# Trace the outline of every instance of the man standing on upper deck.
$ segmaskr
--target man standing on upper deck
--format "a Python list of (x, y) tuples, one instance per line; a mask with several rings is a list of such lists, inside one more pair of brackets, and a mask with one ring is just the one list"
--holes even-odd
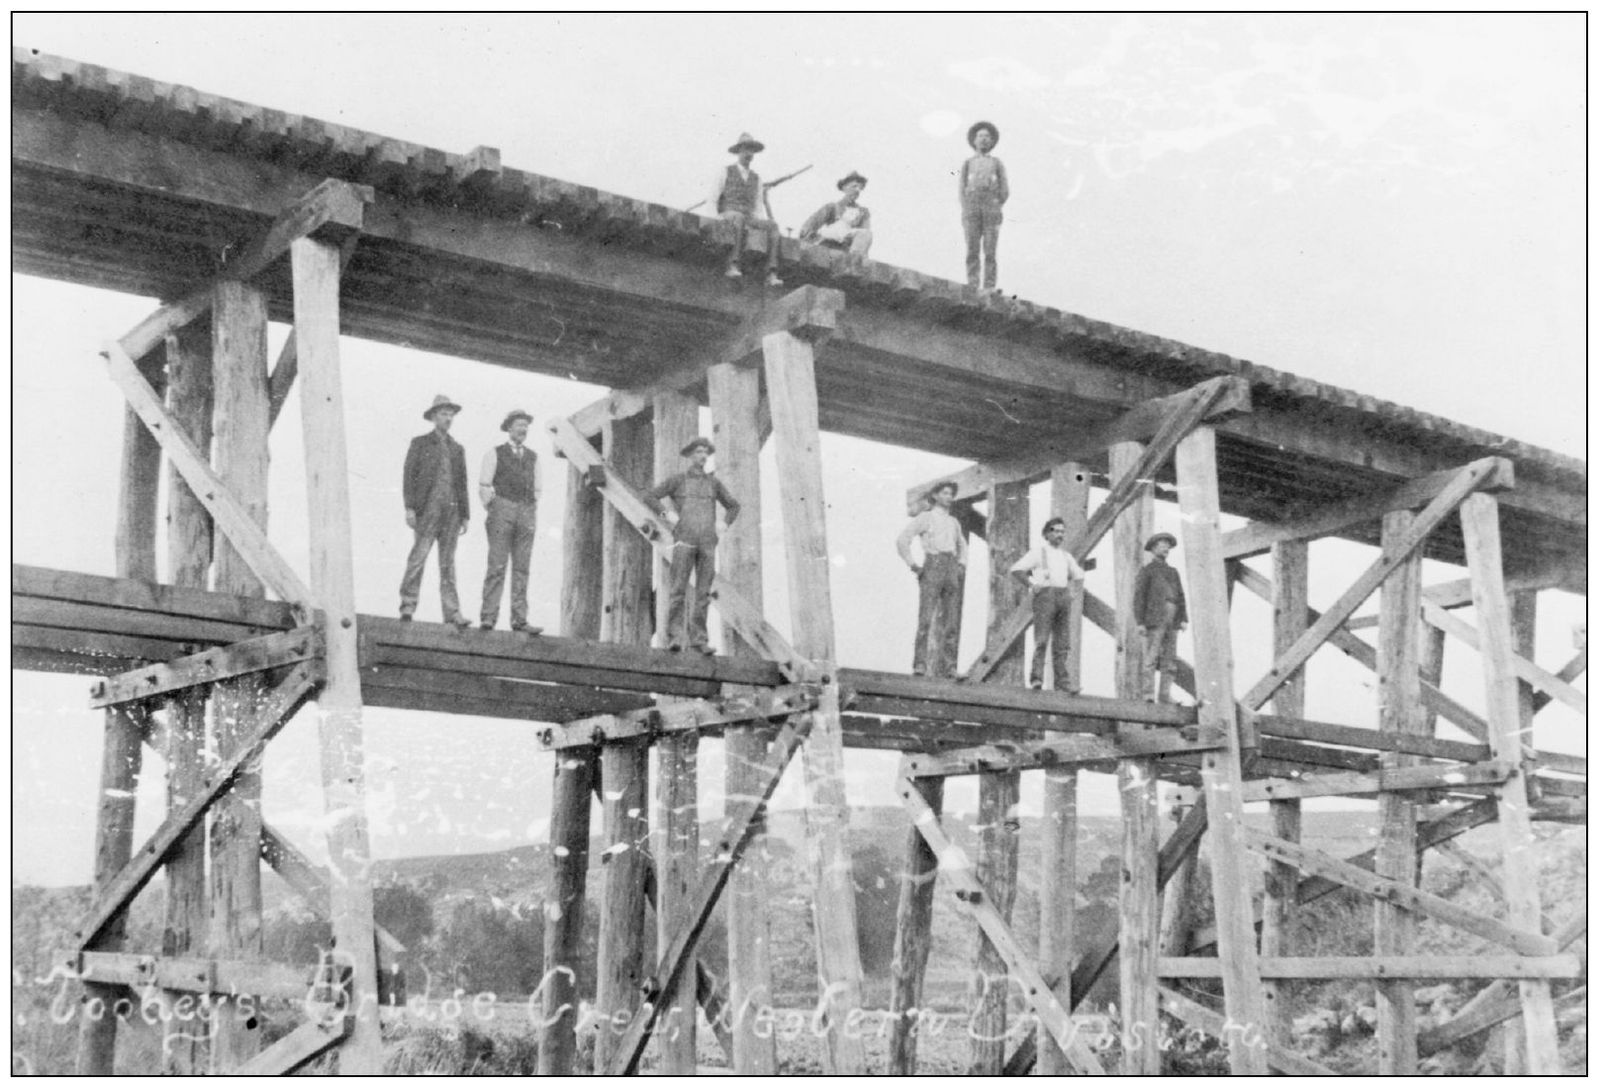
[(1136, 581), (1133, 604), (1134, 615), (1141, 632), (1141, 698), (1155, 702), (1171, 702), (1171, 681), (1177, 658), (1177, 635), (1187, 622), (1187, 610), (1184, 590), (1178, 572), (1167, 563), (1167, 556), (1178, 542), (1172, 534), (1160, 531), (1147, 541), (1145, 548), (1154, 557), (1141, 568)]
[(858, 202), (867, 181), (865, 177), (854, 171), (837, 183), (837, 187), (842, 193), (842, 197), (823, 206), (802, 224), (799, 235), (801, 240), (847, 251), (853, 255), (866, 258), (873, 238), (870, 226), (870, 211)]
[(981, 250), (983, 269), (982, 287), (986, 290), (995, 290), (997, 275), (996, 249), (1002, 218), (1002, 208), (1009, 196), (1009, 187), (1003, 162), (989, 153), (998, 142), (998, 130), (991, 122), (981, 121), (970, 127), (966, 138), (977, 153), (964, 162), (959, 175), (959, 194), (966, 247), (966, 268), (968, 285), (980, 287)]
[[(897, 552), (919, 579), (919, 610), (913, 669), (914, 674), (947, 677), (955, 676), (960, 625), (962, 572), (968, 556), (965, 535), (958, 520), (949, 512), (958, 490), (954, 481), (941, 481), (928, 493), (933, 507), (913, 517), (896, 541)], [(920, 542), (923, 558), (921, 564), (915, 559), (910, 546), (915, 539)]]
[[(713, 443), (699, 436), (682, 448), (681, 455), (691, 460), (688, 469), (669, 478), (651, 490), (645, 498), (655, 511), (665, 514), (675, 533), (669, 574), (670, 600), (666, 633), (670, 650), (679, 651), (687, 640), (691, 647), (708, 656), (714, 653), (708, 642), (707, 617), (711, 589), (716, 573), (716, 550), (719, 536), (716, 524), (716, 506), (720, 501), (726, 512), (726, 525), (734, 522), (741, 506), (716, 476), (704, 469), (710, 455), (716, 451)], [(686, 640), (685, 598), (692, 573), (695, 580), (695, 600), (688, 620)]]
[(1052, 517), (1041, 531), (1047, 543), (1028, 552), (1010, 568), (1011, 575), (1020, 582), (1032, 587), (1033, 624), (1035, 647), (1032, 661), (1030, 687), (1037, 690), (1043, 688), (1045, 659), (1049, 648), (1053, 674), (1053, 689), (1077, 692), (1068, 683), (1068, 655), (1070, 639), (1071, 590), (1082, 586), (1086, 572), (1065, 547), (1066, 523), (1061, 517)]
[(734, 224), (737, 230), (724, 275), (732, 278), (743, 276), (739, 266), (748, 232), (754, 229), (764, 232), (767, 249), (767, 286), (783, 286), (776, 272), (779, 243), (779, 231), (770, 207), (766, 188), (751, 167), (754, 155), (766, 146), (748, 133), (742, 133), (729, 151), (737, 158), (717, 174), (707, 202), (715, 215)]
[(511, 629), (537, 635), (541, 629), (528, 624), (528, 580), (541, 484), (537, 454), (524, 446), (532, 416), (519, 408), (506, 415), (500, 429), (508, 434), (508, 441), (489, 450), (482, 461), (479, 480), (479, 494), (487, 509), (488, 567), (486, 571), (481, 608), (481, 629), (492, 630), (496, 624), (508, 561), (512, 570), (510, 611)]
[(405, 459), (403, 474), (403, 498), (407, 526), (414, 531), (414, 542), (408, 558), (400, 590), (401, 598), (400, 619), (410, 622), (417, 607), (421, 581), (429, 551), (438, 543), (442, 610), (445, 621), (464, 628), (470, 622), (461, 614), (455, 579), (454, 558), (458, 537), (466, 532), (469, 510), (464, 448), (447, 434), (460, 407), (441, 393), (422, 416), (434, 425), (430, 432), (412, 440)]

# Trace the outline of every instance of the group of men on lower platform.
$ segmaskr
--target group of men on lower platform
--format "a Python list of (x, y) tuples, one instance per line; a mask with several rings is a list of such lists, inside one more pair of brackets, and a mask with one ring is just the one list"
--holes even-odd
[[(462, 629), (471, 626), (460, 605), (455, 576), (456, 542), (467, 530), (470, 512), (465, 450), (448, 432), (462, 407), (441, 394), (423, 414), (434, 429), (412, 440), (405, 461), (402, 487), (406, 522), (415, 535), (401, 585), (400, 620), (411, 621), (417, 608), (423, 572), (430, 553), (437, 544), (442, 611), (445, 621)], [(500, 426), (508, 440), (484, 454), (477, 489), (487, 514), (488, 560), (480, 612), (480, 628), (491, 631), (496, 626), (509, 565), (511, 630), (536, 635), (543, 629), (528, 623), (528, 579), (542, 485), (537, 454), (525, 444), (532, 416), (519, 408), (508, 413)], [(645, 498), (673, 526), (675, 540), (670, 568), (669, 649), (690, 648), (709, 655), (707, 612), (715, 574), (716, 504), (723, 505), (727, 524), (737, 518), (739, 503), (705, 466), (715, 447), (708, 439), (698, 437), (681, 450), (689, 465), (651, 490)], [(696, 582), (692, 604), (686, 608), (690, 581)]]
[[(947, 678), (956, 676), (963, 580), (967, 557), (966, 532), (952, 508), (959, 489), (954, 481), (941, 481), (928, 493), (930, 508), (914, 516), (897, 539), (897, 551), (919, 580), (919, 609), (912, 670), (918, 675)], [(1075, 673), (1069, 668), (1070, 618), (1074, 589), (1081, 589), (1087, 571), (1096, 565), (1092, 558), (1080, 563), (1067, 546), (1065, 521), (1053, 516), (1042, 528), (1043, 544), (1028, 551), (1010, 567), (1009, 575), (1030, 588), (1035, 646), (1029, 675), (1031, 689), (1043, 689), (1049, 658), (1054, 689), (1076, 693)], [(1141, 698), (1159, 702), (1171, 701), (1171, 678), (1176, 666), (1176, 641), (1188, 618), (1182, 581), (1166, 559), (1178, 542), (1172, 534), (1159, 531), (1144, 544), (1151, 558), (1139, 571), (1132, 605), (1141, 638), (1132, 651), (1140, 654)]]

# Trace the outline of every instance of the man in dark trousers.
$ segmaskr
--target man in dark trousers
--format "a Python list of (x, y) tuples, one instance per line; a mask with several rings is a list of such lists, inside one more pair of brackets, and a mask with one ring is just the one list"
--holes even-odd
[(854, 171), (836, 183), (843, 196), (838, 200), (824, 205), (804, 222), (798, 234), (802, 241), (842, 250), (865, 259), (872, 243), (871, 217), (868, 209), (858, 202), (867, 182), (866, 177)]
[(1013, 578), (1032, 589), (1033, 626), (1035, 645), (1030, 676), (1030, 688), (1042, 690), (1048, 651), (1052, 662), (1054, 690), (1077, 692), (1069, 682), (1068, 667), (1072, 589), (1082, 587), (1086, 572), (1065, 547), (1066, 525), (1062, 517), (1052, 517), (1041, 530), (1046, 543), (1026, 553), (1009, 569)]
[[(1167, 563), (1167, 556), (1178, 543), (1171, 533), (1159, 532), (1149, 539), (1144, 548), (1153, 556), (1141, 569), (1136, 581), (1133, 606), (1135, 618), (1141, 632), (1141, 698), (1154, 702), (1170, 702), (1172, 673), (1176, 665), (1177, 635), (1187, 622), (1186, 600), (1179, 573)], [(1160, 673), (1159, 685), (1155, 678)]]
[(508, 561), (512, 569), (510, 613), (512, 630), (537, 635), (541, 629), (528, 624), (528, 583), (531, 553), (535, 538), (537, 508), (542, 489), (537, 454), (524, 446), (532, 416), (519, 408), (508, 413), (501, 426), (509, 440), (485, 453), (479, 476), (479, 494), (487, 509), (488, 565), (485, 578), (481, 610), (481, 629), (492, 630), (496, 624)]
[(779, 230), (772, 213), (766, 189), (751, 166), (754, 155), (764, 149), (764, 145), (748, 133), (743, 133), (729, 150), (737, 159), (719, 172), (711, 188), (708, 203), (713, 215), (736, 225), (735, 239), (725, 271), (726, 276), (737, 279), (743, 275), (739, 265), (748, 231), (758, 230), (764, 233), (767, 247), (766, 280), (769, 287), (783, 286), (776, 272), (779, 243)]
[(1003, 162), (989, 153), (998, 142), (998, 128), (989, 122), (981, 121), (971, 126), (967, 133), (968, 142), (976, 153), (964, 162), (959, 173), (959, 193), (966, 250), (966, 270), (968, 285), (979, 288), (982, 261), (982, 289), (992, 291), (996, 288), (997, 272), (996, 248), (1003, 217), (1002, 208), (1009, 197), (1009, 187)]
[(433, 430), (412, 440), (405, 461), (403, 475), (403, 498), (407, 525), (415, 534), (400, 590), (401, 600), (400, 619), (410, 621), (417, 607), (421, 581), (430, 550), (438, 543), (441, 600), (444, 620), (463, 628), (470, 622), (462, 615), (457, 592), (454, 563), (457, 539), (466, 532), (470, 512), (464, 449), (448, 433), (460, 406), (441, 393), (422, 416), (433, 424)]
[[(668, 649), (680, 651), (686, 642), (694, 649), (709, 656), (714, 653), (708, 642), (707, 615), (712, 584), (715, 578), (718, 531), (716, 525), (716, 506), (720, 501), (726, 512), (726, 524), (734, 523), (741, 505), (705, 466), (715, 447), (705, 437), (697, 437), (681, 449), (681, 455), (691, 460), (688, 468), (664, 481), (649, 492), (646, 499), (656, 512), (663, 513), (674, 529), (675, 539), (670, 566), (670, 599), (667, 627)], [(685, 629), (685, 600), (692, 573), (695, 580), (695, 599)]]
[[(914, 516), (895, 542), (899, 554), (919, 580), (919, 610), (913, 668), (914, 674), (948, 678), (955, 674), (960, 631), (962, 574), (967, 558), (965, 533), (950, 509), (958, 490), (954, 481), (942, 481), (929, 492), (931, 508)], [(921, 563), (914, 557), (910, 544), (919, 541), (923, 555)]]

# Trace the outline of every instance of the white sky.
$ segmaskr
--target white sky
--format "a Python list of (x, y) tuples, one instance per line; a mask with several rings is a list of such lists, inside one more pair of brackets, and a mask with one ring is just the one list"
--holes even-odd
[[(1001, 287), (1026, 298), (1362, 391), (1580, 457), (1585, 453), (1585, 26), (1582, 16), (477, 16), (14, 16), (12, 43), (454, 151), (496, 145), (507, 165), (678, 207), (694, 203), (742, 129), (767, 142), (756, 167), (769, 176), (816, 164), (772, 199), (782, 225), (794, 228), (851, 168), (868, 175), (878, 260), (961, 279), (962, 245), (952, 181), (972, 119), (996, 122), (1013, 192), (1000, 245)], [(120, 409), (94, 351), (147, 313), (150, 302), (14, 276), (13, 547), (15, 561), (109, 574)], [(366, 716), (375, 849), (381, 854), (495, 848), (543, 838), (549, 759), (531, 752), (524, 726), (372, 710)], [(500, 437), (494, 425), (512, 405), (545, 417), (578, 409), (601, 390), (348, 340), (345, 357), (360, 608), (391, 613), (407, 542), (398, 496), (400, 458), (434, 392), (446, 391), (467, 407), (455, 427), (473, 459)], [(892, 555), (904, 488), (955, 463), (840, 438), (824, 447), (842, 663), (907, 670), (916, 588)], [(14, 881), (60, 883), (88, 880), (100, 731), (82, 679), (16, 674), (13, 695)], [(267, 815), (309, 846), (320, 807), (310, 725), (297, 721), (269, 753)], [(303, 471), (293, 404), (274, 438), (273, 538), (292, 561), (304, 563)], [(1370, 677), (1336, 657), (1312, 667), (1312, 716), (1367, 724), (1376, 702)], [(534, 621), (556, 626), (561, 480), (548, 462), (533, 594)], [(1314, 548), (1313, 604), (1330, 602), (1367, 559), (1357, 547), (1320, 543)], [(1583, 602), (1548, 594), (1540, 625), (1542, 664), (1565, 662)], [(1266, 607), (1242, 600), (1237, 652), (1242, 688), (1266, 668)], [(889, 804), (893, 756), (852, 757), (851, 800)], [(485, 564), (480, 511), (457, 559), (464, 602), (471, 613)], [(1542, 714), (1541, 745), (1580, 751), (1576, 716), (1556, 707)], [(769, 517), (769, 611), (785, 627), (779, 525)], [(962, 660), (981, 646), (983, 577), (971, 579)], [(1091, 690), (1110, 691), (1110, 653), (1097, 633), (1085, 642)], [(1482, 697), (1460, 651), (1446, 685), (1475, 706)], [(704, 746), (708, 792), (721, 776), (716, 744)], [(431, 573), (420, 617), (438, 615)], [(1099, 571), (1091, 587), (1110, 597), (1110, 571)], [(792, 781), (779, 804), (800, 803)]]

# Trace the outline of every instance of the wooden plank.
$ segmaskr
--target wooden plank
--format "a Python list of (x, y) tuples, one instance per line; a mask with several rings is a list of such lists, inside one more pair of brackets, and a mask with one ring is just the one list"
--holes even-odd
[[(1291, 863), (1310, 875), (1319, 875), (1356, 889), (1375, 899), (1414, 913), (1420, 913), (1526, 955), (1539, 956), (1554, 954), (1557, 950), (1553, 941), (1537, 932), (1506, 924), (1458, 906), (1450, 901), (1422, 892), (1409, 883), (1384, 877), (1310, 848), (1286, 842), (1247, 828), (1243, 835), (1247, 846), (1258, 853)], [(1402, 957), (1409, 953), (1392, 953)]]
[(1242, 796), (1246, 803), (1318, 797), (1378, 795), (1389, 793), (1448, 790), (1497, 785), (1505, 781), (1513, 772), (1514, 765), (1503, 761), (1487, 761), (1479, 764), (1410, 766), (1363, 772), (1306, 775), (1295, 779), (1266, 778), (1253, 780), (1244, 784)]
[[(1254, 522), (1224, 534), (1223, 546), (1225, 558), (1238, 559), (1267, 553), (1276, 543), (1309, 540), (1338, 534), (1352, 526), (1381, 519), (1386, 513), (1414, 509), (1425, 505), (1456, 479), (1459, 470), (1452, 469), (1414, 478), (1390, 489), (1340, 502), (1281, 522)], [(1511, 462), (1505, 462), (1481, 487), (1487, 491), (1507, 490), (1513, 486)]]
[(110, 375), (132, 407), (159, 442), (168, 459), (222, 531), (271, 590), (288, 603), (303, 610), (309, 608), (310, 593), (251, 518), (247, 507), (243, 505), (211, 470), (200, 448), (165, 410), (150, 387), (121, 348), (109, 343), (104, 353)]
[[(1209, 426), (1199, 426), (1177, 445), (1176, 470), (1195, 647), (1196, 697), (1203, 731), (1211, 729), (1226, 738), (1227, 748), (1202, 755), (1202, 784), (1212, 835), (1211, 873), (1227, 1014), (1235, 1023), (1267, 1024), (1250, 916), (1250, 881), (1243, 848), (1243, 810), (1240, 802), (1242, 745), (1236, 726), (1227, 582), (1220, 540), (1215, 434)], [(1230, 1067), (1235, 1074), (1266, 1073), (1265, 1049), (1241, 1039), (1230, 1040)]]
[[(1566, 682), (1536, 665), (1523, 655), (1513, 654), (1512, 667), (1515, 675), (1530, 685), (1549, 700), (1557, 700), (1582, 714), (1587, 714), (1587, 696)], [(1421, 603), (1424, 620), (1476, 650), (1480, 648), (1479, 636), (1473, 626), (1459, 619), (1444, 609), (1426, 600)]]
[[(1097, 426), (1058, 436), (1044, 446), (1021, 456), (974, 464), (950, 474), (920, 484), (907, 491), (907, 510), (914, 512), (926, 508), (927, 496), (934, 484), (948, 479), (957, 483), (957, 504), (983, 498), (989, 488), (1001, 483), (1035, 484), (1053, 475), (1063, 464), (1097, 462), (1112, 445), (1122, 442), (1143, 442), (1151, 440), (1175, 411), (1184, 409), (1193, 389), (1140, 402), (1116, 418)], [(1224, 376), (1201, 384), (1222, 386), (1219, 397), (1202, 418), (1218, 421), (1252, 410), (1250, 384), (1242, 379)]]
[(554, 750), (656, 737), (676, 733), (691, 733), (734, 723), (782, 718), (815, 708), (817, 702), (816, 687), (808, 684), (731, 695), (723, 699), (675, 702), (628, 712), (581, 719), (543, 731), (538, 739), (543, 747)]
[(245, 641), (112, 676), (92, 686), (90, 705), (97, 708), (148, 699), (195, 687), (291, 664), (320, 654), (323, 642), (321, 625), (314, 624)]
[(1023, 995), (1039, 1019), (1040, 1026), (1051, 1035), (1066, 1054), (1078, 1074), (1105, 1075), (1099, 1061), (1077, 1033), (1070, 1016), (1038, 970), (1018, 946), (1000, 912), (991, 904), (967, 855), (944, 834), (938, 816), (927, 806), (913, 781), (902, 775), (897, 789), (912, 819), (913, 826), (924, 838), (939, 862), (939, 869), (954, 887), (955, 906), (979, 923), (1018, 981)]
[[(1460, 512), (1475, 613), (1479, 623), (1490, 745), (1497, 758), (1518, 762), (1524, 758), (1510, 618), (1502, 575), (1503, 565), (1497, 499), (1488, 495), (1471, 495), (1463, 503)], [(1503, 841), (1502, 878), (1508, 904), (1507, 919), (1512, 926), (1539, 931), (1541, 903), (1528, 804), (1528, 784), (1522, 771), (1511, 776), (1499, 791), (1498, 817)], [(1532, 979), (1520, 983), (1528, 1073), (1561, 1074), (1561, 1069), (1550, 983)]]
[(251, 739), (236, 752), (213, 767), (197, 793), (171, 812), (152, 836), (106, 886), (80, 924), (74, 938), (78, 950), (91, 950), (111, 919), (119, 914), (153, 875), (155, 871), (250, 760), (255, 758), (304, 700), (309, 697), (320, 676), (315, 661), (295, 665), (286, 678), (273, 688), (264, 702)]
[(825, 686), (802, 757), (808, 793), (807, 820), (809, 854), (814, 884), (818, 971), (826, 1005), (825, 1073), (859, 1075), (866, 1073), (865, 1047), (845, 1027), (849, 1016), (864, 1005), (851, 861), (846, 834), (850, 810), (846, 795), (838, 684), (834, 681), (835, 645), (821, 457), (818, 442), (816, 373), (813, 346), (789, 332), (763, 337), (764, 370), (776, 445), (794, 650), (824, 674)]
[[(261, 825), (260, 842), (260, 857), (282, 878), (309, 909), (323, 918), (330, 917), (330, 885), (326, 871), (315, 865), (285, 836), (265, 822)], [(394, 970), (394, 957), (405, 952), (407, 947), (382, 926), (375, 924), (380, 963), (387, 970)]]
[[(1587, 647), (1579, 650), (1555, 675), (1559, 681), (1569, 684), (1587, 671)], [(1542, 692), (1534, 695), (1532, 708), (1536, 714), (1552, 701), (1552, 697)]]
[[(1279, 541), (1270, 545), (1273, 567), (1273, 653), (1276, 657), (1292, 646), (1306, 629), (1309, 571), (1309, 546), (1305, 539)], [(1260, 952), (1264, 957), (1290, 954), (1299, 874), (1291, 865), (1269, 864), (1264, 882)], [(1270, 1048), (1285, 1051), (1293, 1040), (1293, 1013), (1289, 989), (1275, 980), (1264, 980), (1263, 986), (1268, 1018), (1266, 1026)], [(1300, 842), (1302, 814), (1299, 798), (1270, 801), (1270, 815), (1275, 836), (1286, 841)], [(1296, 671), (1274, 696), (1274, 708), (1279, 714), (1294, 718), (1304, 717), (1306, 677), (1304, 668)], [(1255, 719), (1259, 736), (1266, 732), (1261, 717)], [(1228, 555), (1230, 534), (1223, 534), (1223, 549)], [(1183, 955), (1185, 950), (1168, 950), (1167, 955)]]
[[(1161, 1010), (1189, 1025), (1221, 1040), (1226, 1040), (1230, 1034), (1242, 1032), (1242, 1026), (1230, 1024), (1223, 1015), (1167, 987), (1161, 987), (1159, 993)], [(1339, 1076), (1337, 1072), (1298, 1053), (1285, 1044), (1269, 1038), (1266, 1042), (1268, 1064), (1271, 1069), (1291, 1076)], [(1243, 1032), (1254, 1030), (1246, 1025)]]
[(349, 1038), (352, 1030), (352, 1017), (338, 1017), (331, 1020), (316, 1019), (302, 1025), (262, 1051), (235, 1071), (240, 1076), (268, 1075), (287, 1075), (307, 1065), (331, 1049)]
[(311, 987), (316, 968), (309, 964), (301, 967), (255, 961), (188, 958), (91, 951), (77, 952), (69, 951), (56, 954), (56, 961), (83, 981), (131, 987), (155, 986), (170, 991), (218, 995), (245, 994), (294, 1001), (303, 1000)]
[(1148, 759), (1158, 756), (1208, 751), (1219, 747), (1218, 741), (1193, 741), (1178, 735), (1152, 732), (1141, 734), (1129, 734), (1121, 738), (1075, 737), (951, 749), (910, 756), (907, 772), (913, 778), (942, 777), (1037, 769), (1072, 768), (1078, 764), (1109, 764), (1120, 759)]
[[(245, 281), (253, 278), (289, 250), (293, 242), (332, 226), (340, 233), (361, 230), (366, 203), (374, 199), (371, 189), (328, 178), (278, 215), (270, 227), (231, 254), (217, 280)], [(204, 314), (212, 305), (215, 281), (196, 288), (177, 302), (163, 306), (120, 339), (119, 346), (131, 359), (143, 357), (166, 337)]]
[(1267, 674), (1239, 700), (1251, 710), (1259, 709), (1290, 674), (1300, 667), (1367, 598), (1394, 569), (1407, 560), (1435, 528), (1487, 480), (1504, 481), (1505, 462), (1498, 458), (1486, 458), (1464, 467), (1458, 474), (1456, 482), (1440, 491), (1414, 520), (1405, 535), (1398, 538), (1302, 636), (1292, 647), (1277, 658)]
[(247, 630), (228, 632), (230, 642), (272, 629), (286, 629), (294, 625), (289, 607), (281, 603), (229, 596), (198, 589), (155, 582), (154, 573), (127, 578), (109, 577), (16, 564), (11, 569), (13, 597), (29, 597), (66, 602), (77, 602), (133, 611), (155, 612), (231, 624)]
[[(906, 864), (901, 873), (890, 978), (890, 1035), (888, 1071), (891, 1075), (911, 1076), (917, 1073), (916, 1055), (921, 1026), (920, 1011), (928, 958), (933, 945), (932, 924), (935, 885), (939, 863), (933, 848), (914, 826), (907, 831)], [(938, 818), (943, 805), (944, 778), (913, 778), (910, 783), (924, 809)]]
[[(1344, 979), (1373, 979), (1448, 980), (1478, 978), (1512, 978), (1537, 981), (1549, 986), (1549, 980), (1577, 978), (1583, 970), (1576, 955), (1556, 955), (1540, 957), (1506, 956), (1466, 956), (1444, 957), (1416, 956), (1342, 957), (1283, 957), (1260, 960), (1262, 977), (1311, 980)], [(1220, 960), (1199, 957), (1173, 958), (1164, 957), (1159, 960), (1159, 974), (1164, 978), (1223, 978)]]
[(693, 947), (709, 919), (732, 871), (748, 845), (750, 837), (787, 766), (815, 723), (812, 715), (804, 715), (785, 723), (779, 732), (764, 766), (762, 791), (751, 797), (739, 799), (725, 818), (709, 863), (697, 886), (690, 909), (660, 953), (656, 974), (642, 983), (646, 1000), (622, 1033), (602, 1072), (613, 1076), (634, 1074), (650, 1034), (665, 1006), (662, 996), (675, 990), (682, 977), (693, 975)]
[[(1148, 444), (1143, 447), (1133, 462), (1113, 470), (1114, 481), (1106, 497), (1087, 521), (1080, 536), (1067, 541), (1067, 548), (1076, 561), (1082, 562), (1111, 528), (1120, 511), (1149, 491), (1157, 469), (1169, 459), (1180, 440), (1194, 428), (1229, 391), (1229, 387), (1214, 380), (1190, 389), (1170, 410)], [(1010, 646), (1018, 640), (1032, 622), (1032, 608), (1025, 606), (1018, 608), (992, 633), (984, 651), (963, 675), (968, 680), (983, 680)], [(1134, 448), (1138, 443), (1124, 443), (1119, 445)]]
[[(741, 517), (725, 529), (719, 548), (718, 565), (721, 577), (746, 601), (763, 601), (760, 454), (763, 441), (761, 375), (759, 367), (725, 364), (712, 365), (706, 373), (714, 441), (719, 451), (718, 472), (727, 487), (741, 499)], [(757, 1030), (754, 1010), (773, 1001), (768, 881), (753, 865), (736, 866), (725, 892), (730, 1020), (730, 1062), (736, 1074), (770, 1076), (778, 1073), (776, 1041), (772, 1032)], [(739, 725), (724, 731), (726, 796), (740, 796), (759, 788), (757, 777), (775, 730), (768, 725)], [(760, 652), (745, 641), (732, 624), (723, 623), (724, 652), (739, 657), (757, 657)], [(764, 827), (754, 828), (750, 849), (754, 857), (766, 855)], [(772, 430), (769, 413), (765, 430)]]
[(373, 910), (362, 747), (362, 706), (351, 521), (339, 341), (340, 256), (337, 247), (312, 238), (299, 238), (291, 244), (294, 315), (300, 371), (310, 544), (310, 580), (315, 601), (326, 612), (326, 682), (319, 697), (318, 731), (325, 811), (332, 816), (327, 834), (332, 870), (331, 922), (343, 963), (351, 968), (351, 995), (356, 1007), (355, 1023), (340, 1049), (341, 1072), (350, 1075), (381, 1072), (382, 1060), (378, 1023)]
[[(1040, 920), (1039, 968), (1044, 977), (1064, 980), (1052, 991), (1064, 1008), (1071, 1008), (1070, 977), (1077, 939), (1076, 928), (1078, 805), (1078, 773), (1075, 767), (1050, 767), (1044, 775), (1042, 806), (1043, 831), (1039, 898)], [(1069, 536), (1082, 534), (1087, 517), (1090, 485), (1087, 465), (1072, 461), (1053, 467), (1051, 474), (1051, 516), (1064, 518)], [(1081, 688), (1083, 614), (1082, 586), (1072, 592), (1066, 675), (1053, 677), (1056, 688), (1076, 694)], [(1039, 1064), (1042, 1075), (1062, 1075), (1070, 1072), (1066, 1055), (1048, 1033), (1040, 1042)]]

